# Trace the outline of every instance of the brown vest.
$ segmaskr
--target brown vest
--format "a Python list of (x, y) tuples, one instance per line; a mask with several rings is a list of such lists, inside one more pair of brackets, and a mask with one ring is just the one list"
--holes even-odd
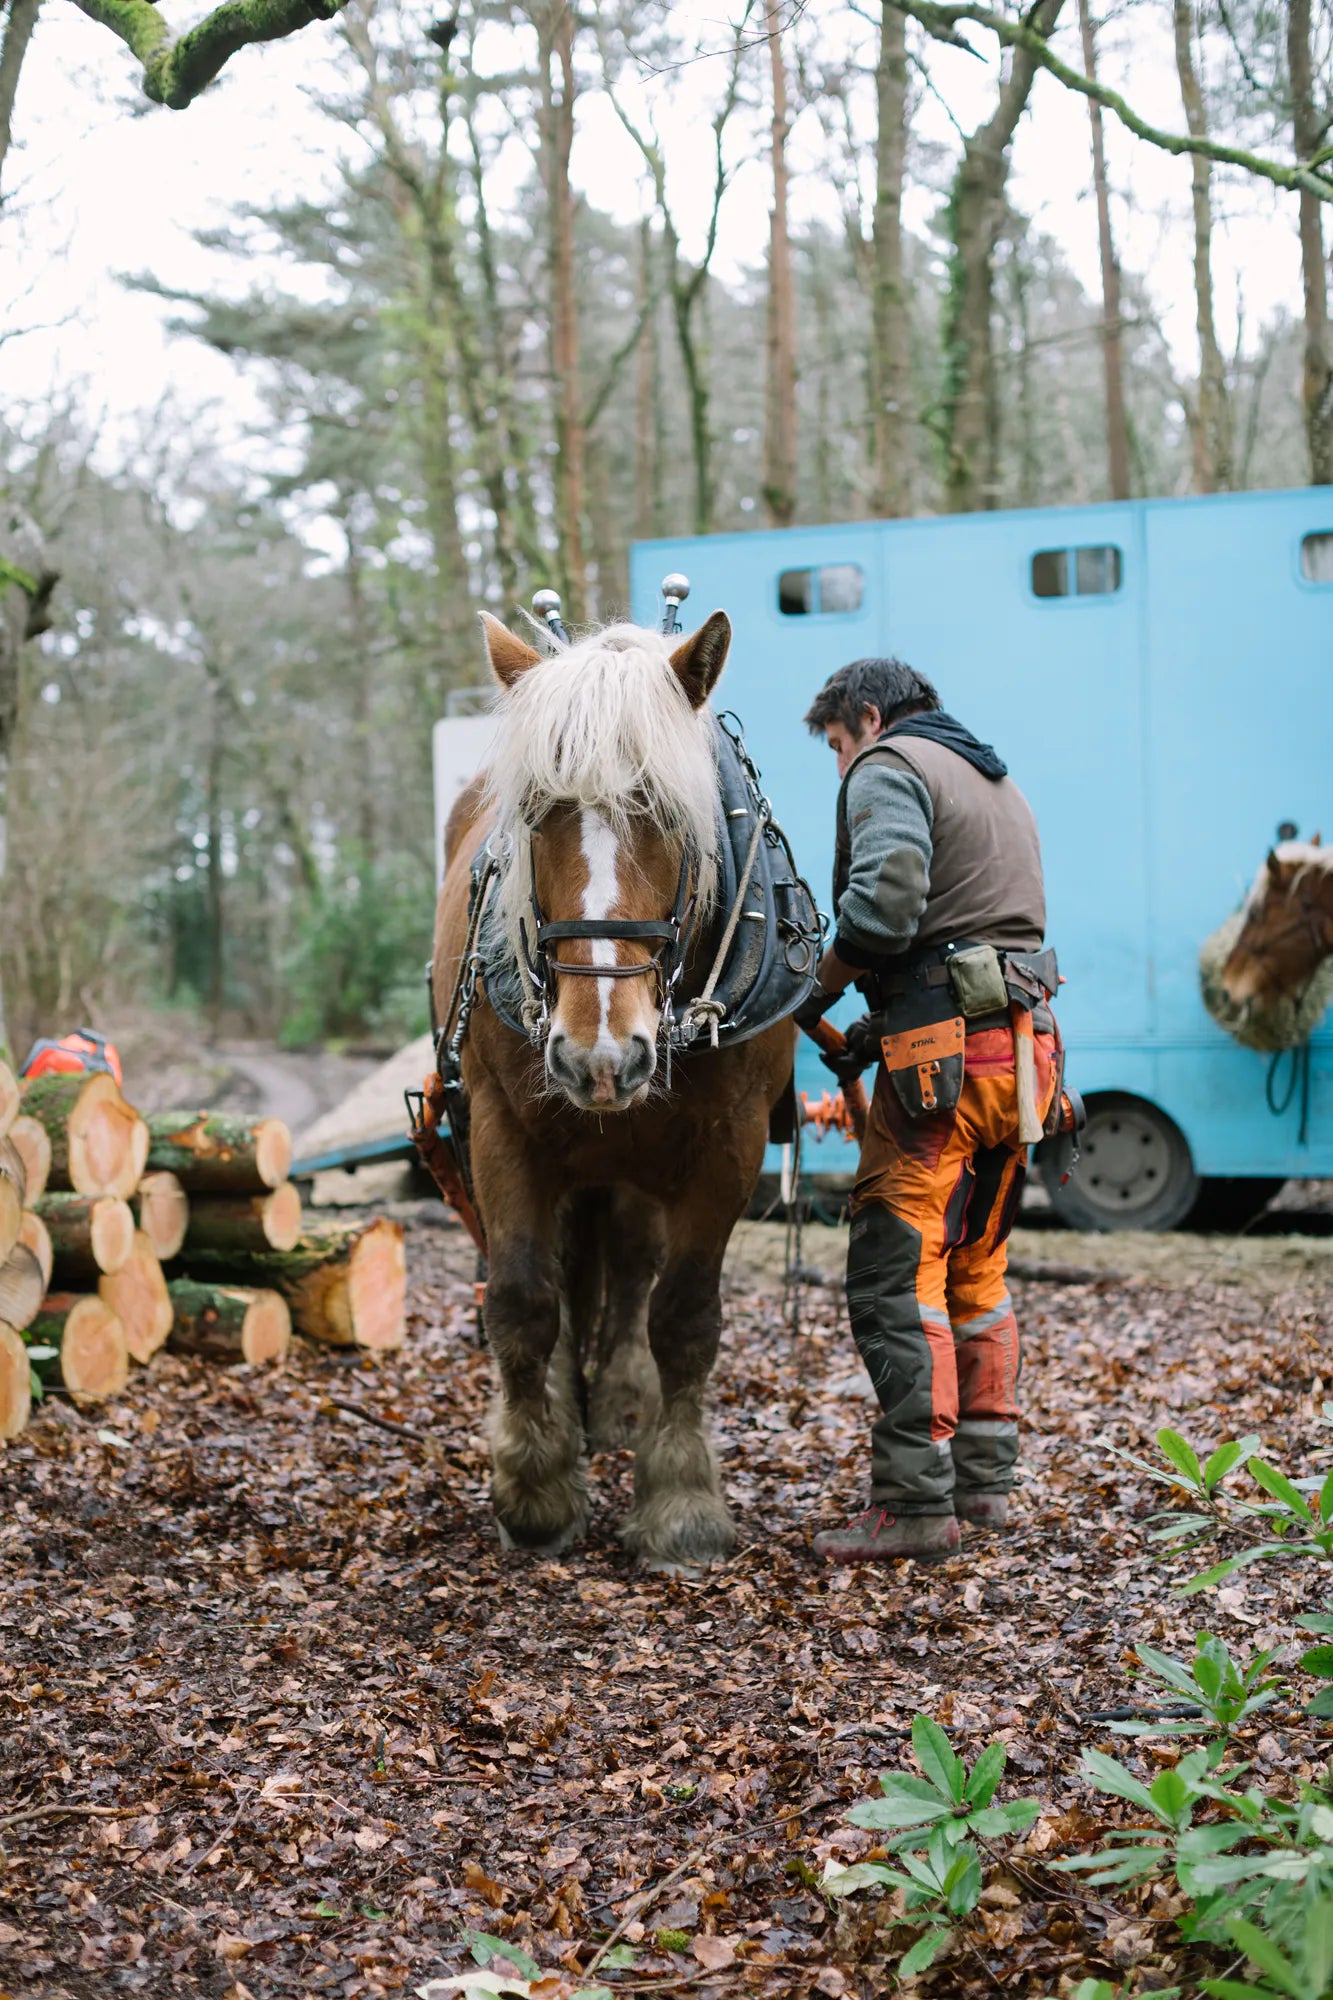
[(988, 779), (956, 752), (927, 738), (906, 737), (869, 746), (851, 764), (838, 797), (834, 894), (835, 914), (848, 878), (851, 848), (846, 809), (847, 784), (853, 770), (872, 758), (912, 772), (927, 787), (933, 811), (931, 868), (927, 902), (909, 951), (963, 939), (1021, 951), (1037, 950), (1045, 936), (1046, 910), (1040, 844), (1034, 816), (1027, 800), (1011, 778)]

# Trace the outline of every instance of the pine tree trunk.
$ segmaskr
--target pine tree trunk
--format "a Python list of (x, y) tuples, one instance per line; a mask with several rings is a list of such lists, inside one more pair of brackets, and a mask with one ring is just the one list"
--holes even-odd
[(0, 1268), (0, 1321), (20, 1331), (31, 1323), (40, 1308), (47, 1289), (39, 1259), (33, 1251), (20, 1241)]
[(48, 1347), (57, 1350), (50, 1359), (30, 1357), (33, 1366), (45, 1384), (60, 1383), (77, 1398), (103, 1399), (119, 1394), (128, 1379), (129, 1351), (124, 1328), (112, 1309), (99, 1297), (57, 1293), (49, 1296), (24, 1336), (30, 1348)]
[[(1038, 70), (1034, 57), (1017, 46), (993, 116), (966, 139), (950, 201), (950, 221), (954, 247), (943, 321), (946, 369), (944, 398), (946, 504), (950, 512), (974, 511), (999, 504), (994, 428), (996, 406), (993, 331), (994, 252), (1002, 217), (1010, 146)], [(1048, 37), (1058, 17), (1063, 0), (1041, 0), (1030, 18), (1037, 32)]]
[(3, 41), (0, 45), (0, 192), (3, 188), (5, 164), (12, 137), (13, 108), (22, 65), (36, 21), (40, 0), (10, 0)]
[(254, 1121), (222, 1112), (183, 1110), (154, 1114), (148, 1121), (150, 1141), (146, 1164), (150, 1171), (174, 1173), (189, 1195), (250, 1193), (278, 1187), (286, 1180), (292, 1158), (291, 1132), (281, 1120), (270, 1118)]
[(872, 509), (877, 516), (899, 518), (911, 513), (913, 449), (910, 322), (903, 264), (902, 206), (908, 121), (908, 71), (905, 14), (889, 3), (882, 7), (879, 57), (876, 72), (877, 111), (876, 192), (873, 229), (871, 394), (872, 402), (873, 478)]
[(31, 1408), (31, 1364), (27, 1347), (19, 1332), (8, 1324), (0, 1323), (0, 1441), (8, 1441), (18, 1436), (28, 1424)]
[[(568, 0), (551, 0), (541, 24), (541, 138), (548, 217), (551, 349), (556, 405), (555, 505), (567, 616), (578, 622), (586, 617), (586, 569), (583, 540), (586, 500), (585, 448), (574, 233), (575, 197), (570, 178), (570, 159), (574, 134), (576, 87), (573, 58), (576, 15)], [(553, 63), (559, 70), (558, 88), (553, 76)]]
[(171, 1301), (159, 1261), (146, 1234), (137, 1230), (133, 1237), (130, 1257), (121, 1269), (98, 1280), (98, 1296), (121, 1323), (129, 1353), (134, 1360), (144, 1365), (168, 1338), (172, 1323)]
[(382, 1218), (368, 1225), (336, 1226), (308, 1231), (290, 1252), (261, 1255), (191, 1254), (191, 1276), (212, 1283), (260, 1286), (280, 1291), (290, 1306), (297, 1331), (324, 1345), (386, 1349), (401, 1345), (404, 1330), (405, 1262), (402, 1225)]
[[(1102, 106), (1093, 98), (1088, 99), (1103, 293), (1102, 341), (1104, 366), (1109, 489), (1112, 500), (1128, 499), (1130, 491), (1128, 434), (1123, 383), (1123, 352), (1120, 272), (1115, 252), (1111, 223)], [(1096, 81), (1096, 44), (1089, 0), (1078, 0), (1085, 71), (1089, 78)]]
[(293, 1182), (286, 1182), (270, 1192), (248, 1195), (196, 1197), (190, 1205), (184, 1252), (185, 1259), (192, 1264), (197, 1254), (243, 1255), (292, 1250), (301, 1235), (302, 1205), (299, 1191)]
[[(1225, 366), (1216, 334), (1211, 259), (1212, 204), (1211, 199), (1211, 166), (1207, 160), (1196, 155), (1191, 159), (1194, 236), (1194, 278), (1200, 361), (1199, 389), (1194, 422), (1195, 485), (1200, 492), (1228, 491), (1234, 483), (1233, 418)], [(1206, 106), (1193, 58), (1194, 22), (1193, 0), (1173, 0), (1176, 61), (1188, 131), (1196, 138), (1207, 137)]]
[(789, 527), (795, 516), (797, 498), (796, 315), (788, 215), (788, 174), (786, 147), (790, 124), (786, 67), (782, 47), (780, 10), (770, 2), (766, 12), (766, 36), (769, 48), (772, 98), (771, 137), (772, 206), (770, 213), (769, 270), (767, 328), (766, 416), (764, 440), (764, 498), (770, 525)]
[(45, 1195), (33, 1209), (47, 1230), (52, 1250), (55, 1283), (63, 1291), (78, 1291), (96, 1285), (100, 1276), (117, 1272), (129, 1262), (135, 1238), (134, 1218), (128, 1203), (117, 1197), (87, 1197), (68, 1192)]
[[(1299, 227), (1304, 303), (1305, 343), (1303, 373), (1303, 405), (1312, 484), (1333, 484), (1333, 346), (1331, 342), (1327, 275), (1322, 232), (1322, 202), (1317, 195), (1303, 188), (1299, 193)], [(1321, 117), (1314, 99), (1310, 0), (1289, 0), (1287, 26), (1288, 61), (1292, 103), (1293, 143), (1298, 162), (1313, 158), (1325, 141)]]
[(168, 1171), (146, 1173), (141, 1180), (134, 1201), (134, 1214), (137, 1225), (148, 1237), (161, 1261), (166, 1262), (177, 1255), (185, 1239), (190, 1209), (189, 1200), (177, 1176)]
[(638, 539), (650, 539), (662, 533), (660, 463), (657, 449), (661, 379), (660, 331), (653, 297), (652, 242), (651, 223), (646, 217), (641, 226), (640, 247), (639, 309), (645, 321), (636, 356), (635, 431), (635, 534)]
[(148, 1135), (142, 1119), (125, 1101), (113, 1077), (104, 1072), (44, 1076), (22, 1084), (23, 1112), (40, 1123), (52, 1148), (48, 1188), (93, 1196), (114, 1195), (126, 1198), (134, 1192), (144, 1168)]
[(211, 1286), (180, 1278), (169, 1285), (174, 1317), (170, 1341), (171, 1350), (223, 1362), (256, 1364), (282, 1361), (288, 1350), (291, 1332), (290, 1312), (283, 1298), (275, 1291), (226, 1286)]
[(25, 1113), (16, 1118), (6, 1136), (22, 1161), (26, 1182), (26, 1201), (30, 1207), (42, 1197), (49, 1181), (52, 1159), (52, 1146), (45, 1129), (39, 1120)]

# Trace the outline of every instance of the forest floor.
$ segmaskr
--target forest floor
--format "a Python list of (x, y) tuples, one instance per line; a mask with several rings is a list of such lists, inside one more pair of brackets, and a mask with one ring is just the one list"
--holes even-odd
[[(776, 1227), (737, 1232), (714, 1422), (741, 1539), (733, 1559), (693, 1581), (636, 1572), (615, 1539), (631, 1483), (628, 1453), (595, 1460), (589, 1540), (558, 1563), (503, 1557), (487, 1510), (483, 1421), (488, 1363), (475, 1343), (469, 1246), (431, 1210), (409, 1218), (410, 1324), (406, 1348), (373, 1364), (300, 1345), (279, 1375), (162, 1356), (95, 1415), (52, 1399), (3, 1458), (0, 1585), (0, 1989), (14, 2000), (400, 1994), (472, 1969), (474, 1934), (500, 1937), (553, 1973), (550, 1996), (605, 1983), (616, 1993), (877, 1996), (910, 1937), (872, 1897), (831, 1909), (812, 1887), (827, 1857), (855, 1858), (870, 1842), (846, 1821), (881, 1769), (911, 1764), (906, 1732), (918, 1709), (938, 1719), (969, 1760), (992, 1735), (1009, 1745), (1002, 1797), (1035, 1796), (1044, 1811), (991, 1881), (953, 1956), (921, 1982), (926, 1994), (1057, 1994), (1088, 1973), (1192, 1993), (1210, 1965), (1184, 1950), (1164, 1891), (1094, 1893), (1048, 1865), (1122, 1818), (1076, 1775), (1081, 1748), (1100, 1745), (1148, 1772), (1177, 1753), (1116, 1739), (1094, 1715), (1131, 1699), (1133, 1642), (1184, 1652), (1197, 1621), (1247, 1650), (1287, 1641), (1306, 1577), (1260, 1567), (1198, 1601), (1170, 1591), (1189, 1568), (1152, 1561), (1145, 1523), (1160, 1495), (1104, 1447), (1143, 1447), (1163, 1422), (1204, 1443), (1253, 1428), (1288, 1472), (1313, 1469), (1333, 1318), (1333, 1242), (1018, 1236), (1017, 1265), (1069, 1264), (1083, 1282), (1017, 1281), (1026, 1339), (1024, 1464), (1012, 1533), (967, 1532), (961, 1558), (940, 1569), (829, 1569), (811, 1555), (811, 1533), (862, 1504), (869, 1404), (835, 1287), (807, 1287), (799, 1333), (783, 1321)], [(1258, 1778), (1289, 1783), (1322, 1763), (1328, 1731), (1281, 1710), (1245, 1741)], [(807, 1233), (806, 1262), (833, 1273), (842, 1245), (835, 1230)], [(594, 1953), (617, 1930), (621, 1946), (589, 1981)]]

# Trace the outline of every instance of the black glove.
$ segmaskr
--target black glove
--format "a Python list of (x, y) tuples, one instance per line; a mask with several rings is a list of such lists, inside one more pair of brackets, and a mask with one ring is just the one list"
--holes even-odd
[(802, 1032), (811, 1032), (840, 996), (828, 993), (817, 985), (791, 1016)]
[(858, 1080), (866, 1067), (879, 1056), (879, 1037), (873, 1017), (866, 1015), (851, 1023), (844, 1035), (844, 1047), (836, 1053), (821, 1051), (819, 1057), (844, 1089)]

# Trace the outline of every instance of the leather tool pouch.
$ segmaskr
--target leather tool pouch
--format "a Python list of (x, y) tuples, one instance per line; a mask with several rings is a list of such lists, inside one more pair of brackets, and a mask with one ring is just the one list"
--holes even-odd
[[(899, 1009), (893, 1009), (885, 1019), (881, 1048), (890, 1083), (901, 1106), (910, 1119), (955, 1112), (961, 1094), (965, 1062), (965, 1023), (963, 1017), (954, 1013), (947, 987), (929, 998), (937, 1008), (949, 1010), (940, 1018), (898, 1027)], [(913, 1011), (932, 1011), (924, 995), (916, 995), (919, 1007)]]
[(959, 1008), (967, 1020), (1006, 1008), (1009, 1000), (1001, 959), (994, 946), (978, 944), (950, 953), (947, 962), (949, 980)]

